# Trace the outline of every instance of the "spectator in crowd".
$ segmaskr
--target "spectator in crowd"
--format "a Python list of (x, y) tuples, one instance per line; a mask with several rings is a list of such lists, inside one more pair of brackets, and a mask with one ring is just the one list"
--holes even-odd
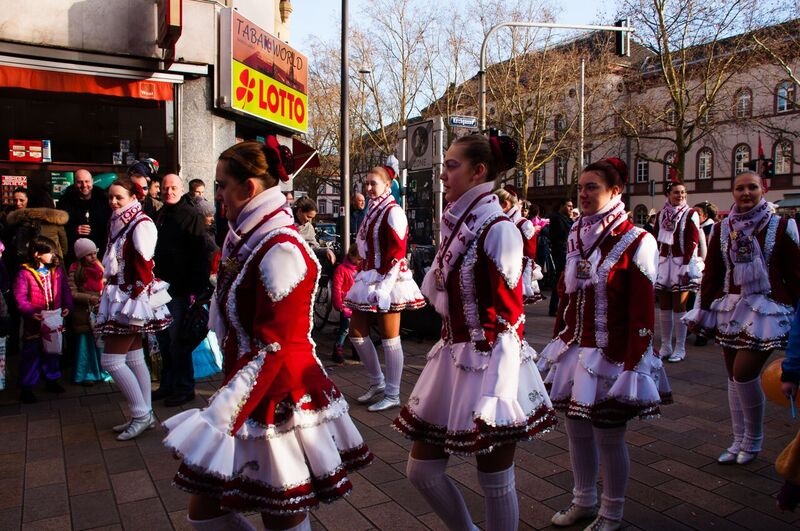
[(573, 208), (573, 204), (571, 200), (567, 199), (562, 199), (559, 203), (558, 211), (550, 216), (549, 230), (548, 235), (550, 242), (550, 249), (555, 268), (555, 284), (553, 288), (549, 305), (549, 316), (555, 316), (558, 308), (558, 295), (557, 291), (558, 279), (560, 275), (565, 269), (566, 255), (566, 247), (568, 235), (573, 222), (571, 215)]
[(362, 262), (357, 245), (352, 242), (343, 261), (335, 269), (332, 280), (332, 302), (334, 309), (340, 312), (339, 330), (331, 358), (333, 362), (340, 364), (344, 362), (344, 343), (348, 336), (352, 310), (344, 304), (345, 296), (354, 283), (355, 276)]
[(62, 317), (67, 316), (72, 306), (72, 299), (66, 275), (61, 266), (61, 261), (56, 253), (56, 244), (51, 239), (40, 236), (30, 242), (28, 260), (23, 265), (14, 285), (14, 294), (23, 322), (22, 334), (23, 343), (20, 364), (21, 394), (20, 398), (23, 403), (35, 403), (37, 399), (32, 389), (39, 383), (40, 373), (44, 373), (47, 392), (61, 393), (65, 391), (58, 381), (61, 377), (60, 362), (60, 352), (48, 352), (44, 351), (43, 334), (49, 331), (43, 329), (44, 311), (59, 311)]
[(67, 212), (69, 219), (65, 227), (68, 245), (67, 263), (75, 260), (74, 249), (75, 242), (82, 237), (93, 241), (101, 257), (104, 253), (107, 237), (107, 228), (111, 213), (106, 192), (100, 188), (94, 186), (92, 174), (87, 169), (78, 169), (75, 173), (75, 182), (66, 188), (59, 202), (59, 208)]
[(69, 216), (67, 212), (50, 207), (31, 207), (36, 204), (53, 204), (49, 194), (43, 194), (38, 198), (34, 195), (28, 203), (28, 207), (18, 209), (9, 213), (6, 219), (10, 236), (10, 252), (15, 253), (16, 264), (21, 264), (29, 259), (28, 246), (33, 239), (40, 235), (50, 239), (54, 244), (54, 252), (63, 261), (65, 255), (68, 250), (68, 242), (65, 227), (69, 220)]
[(160, 199), (160, 181), (156, 179), (151, 180), (147, 189), (147, 196), (145, 199), (146, 203), (148, 200), (152, 205), (156, 212), (163, 206), (163, 202)]
[(318, 209), (315, 201), (307, 196), (304, 196), (294, 201), (293, 207), (295, 219), (299, 232), (303, 238), (315, 252), (319, 256), (324, 254), (330, 264), (335, 263), (336, 259), (335, 255), (331, 249), (323, 249), (316, 237), (316, 230), (311, 221), (316, 217)]
[(18, 210), (26, 208), (28, 205), (29, 197), (27, 188), (22, 187), (18, 187), (13, 190), (12, 195), (12, 210)]
[(191, 351), (181, 340), (181, 327), (192, 298), (204, 292), (209, 284), (210, 257), (206, 250), (206, 227), (205, 218), (183, 193), (183, 182), (177, 174), (166, 174), (161, 183), (163, 206), (159, 211), (156, 220), (158, 239), (154, 255), (156, 276), (169, 283), (169, 293), (172, 299), (167, 305), (173, 320), (172, 324), (157, 335), (163, 363), (159, 389), (153, 393), (153, 400), (163, 399), (166, 406), (179, 406), (194, 399), (194, 381)]
[(152, 197), (147, 192), (150, 187), (150, 183), (158, 180), (158, 176), (159, 164), (157, 160), (150, 158), (146, 158), (135, 162), (130, 166), (127, 173), (133, 183), (139, 186), (142, 190), (141, 195), (143, 198), (141, 202), (144, 214), (155, 220), (157, 211), (156, 204)]
[(192, 200), (196, 203), (203, 198), (205, 191), (205, 184), (203, 180), (199, 179), (191, 179), (188, 183), (189, 190), (188, 194)]
[(350, 218), (350, 227), (351, 239), (353, 239), (365, 217), (366, 213), (366, 200), (363, 194), (357, 192), (352, 196)]
[[(707, 252), (707, 247), (710, 240), (711, 231), (716, 221), (718, 209), (712, 202), (704, 201), (694, 206), (694, 210), (698, 213), (701, 232), (700, 236), (698, 254), (705, 261)], [(704, 346), (708, 344), (708, 339), (701, 335), (696, 335), (694, 346)], [(696, 292), (692, 292), (686, 307), (690, 309), (694, 308), (696, 300)]]
[(71, 317), (71, 330), (74, 334), (75, 358), (74, 381), (88, 386), (99, 381), (110, 381), (111, 377), (101, 367), (101, 351), (93, 334), (90, 313), (96, 312), (104, 285), (104, 269), (98, 258), (98, 248), (93, 241), (87, 238), (79, 238), (74, 245), (75, 262), (70, 265), (68, 276), (74, 307)]

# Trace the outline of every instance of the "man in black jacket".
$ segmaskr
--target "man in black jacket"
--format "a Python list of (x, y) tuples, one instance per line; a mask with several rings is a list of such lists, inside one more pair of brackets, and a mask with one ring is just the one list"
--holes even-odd
[(559, 210), (550, 216), (549, 231), (552, 258), (554, 263), (556, 276), (555, 277), (556, 281), (552, 291), (549, 307), (549, 316), (555, 316), (558, 308), (559, 299), (557, 291), (561, 273), (564, 271), (566, 262), (566, 247), (569, 232), (573, 222), (571, 216), (573, 205), (572, 201), (568, 199), (563, 199), (559, 204)]
[(208, 287), (210, 265), (208, 255), (205, 250), (205, 220), (197, 208), (183, 197), (183, 183), (178, 175), (168, 174), (161, 181), (161, 193), (164, 204), (158, 212), (156, 219), (158, 238), (154, 256), (156, 276), (170, 284), (169, 292), (172, 298), (168, 306), (174, 320), (168, 329), (157, 334), (163, 362), (159, 389), (153, 393), (153, 400), (164, 398), (164, 404), (168, 406), (179, 406), (194, 399), (194, 379), (192, 361), (192, 346), (183, 344), (181, 336), (182, 322), (193, 298), (204, 291)]
[(74, 243), (80, 238), (87, 238), (94, 242), (99, 250), (97, 255), (102, 258), (106, 247), (108, 222), (111, 215), (111, 211), (105, 191), (98, 187), (93, 187), (93, 177), (87, 169), (80, 169), (75, 172), (74, 184), (67, 187), (58, 203), (58, 209), (66, 211), (69, 215), (69, 219), (65, 227), (69, 249), (66, 251), (67, 262), (74, 262)]

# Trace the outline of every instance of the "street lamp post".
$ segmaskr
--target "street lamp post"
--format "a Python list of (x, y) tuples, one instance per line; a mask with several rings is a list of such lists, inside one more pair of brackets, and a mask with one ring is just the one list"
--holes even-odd
[(505, 27), (521, 27), (538, 28), (561, 29), (571, 29), (591, 31), (608, 31), (619, 32), (625, 34), (633, 33), (634, 29), (626, 26), (575, 25), (571, 25), (531, 22), (505, 22), (494, 26), (488, 31), (481, 46), (480, 57), (479, 77), (480, 83), (479, 114), (480, 127), (482, 131), (486, 131), (486, 56), (488, 41), (492, 34), (499, 29)]
[(348, 11), (348, 0), (342, 0), (341, 60), (341, 122), (340, 171), (341, 192), (342, 196), (341, 201), (340, 214), (343, 218), (341, 240), (343, 252), (346, 256), (349, 249), (350, 241), (350, 160), (349, 98), (349, 66)]

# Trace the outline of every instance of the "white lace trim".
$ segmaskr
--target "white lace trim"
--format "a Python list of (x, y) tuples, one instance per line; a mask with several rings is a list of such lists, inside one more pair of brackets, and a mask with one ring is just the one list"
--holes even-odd
[(637, 239), (644, 230), (636, 227), (622, 235), (619, 242), (617, 242), (602, 262), (598, 267), (597, 272), (598, 281), (595, 284), (595, 314), (596, 318), (595, 331), (597, 346), (602, 349), (608, 348), (608, 322), (603, 317), (608, 315), (608, 301), (607, 288), (608, 278), (611, 270), (616, 264), (630, 245)]

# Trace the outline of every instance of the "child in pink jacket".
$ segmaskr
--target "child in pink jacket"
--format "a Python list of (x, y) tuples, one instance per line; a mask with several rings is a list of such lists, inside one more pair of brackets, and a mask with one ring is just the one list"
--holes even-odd
[(339, 332), (337, 338), (331, 358), (335, 363), (340, 364), (344, 362), (343, 352), (344, 348), (344, 343), (348, 336), (350, 321), (352, 314), (352, 310), (344, 304), (344, 299), (347, 293), (353, 285), (355, 276), (358, 271), (362, 259), (359, 255), (357, 246), (351, 243), (348, 253), (342, 263), (335, 269), (332, 280), (332, 297), (333, 307), (340, 312)]
[(51, 239), (39, 236), (29, 244), (29, 262), (23, 265), (16, 279), (13, 290), (16, 302), (23, 321), (22, 348), (20, 361), (21, 399), (22, 403), (32, 403), (37, 401), (32, 389), (39, 383), (40, 372), (44, 373), (47, 391), (55, 393), (63, 393), (64, 389), (57, 380), (61, 377), (59, 353), (43, 353), (42, 330), (43, 311), (61, 309), (61, 316), (67, 316), (72, 306), (72, 298), (66, 275), (55, 252), (56, 245)]

